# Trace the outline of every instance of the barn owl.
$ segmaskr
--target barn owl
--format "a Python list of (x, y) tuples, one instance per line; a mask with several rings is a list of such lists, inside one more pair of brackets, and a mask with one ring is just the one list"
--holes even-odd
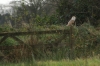
[(76, 19), (75, 15), (74, 17), (73, 15), (71, 19), (66, 26), (72, 26)]

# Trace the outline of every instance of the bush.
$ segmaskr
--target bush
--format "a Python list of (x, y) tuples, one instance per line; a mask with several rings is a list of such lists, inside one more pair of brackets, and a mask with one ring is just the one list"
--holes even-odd
[(9, 46), (18, 45), (18, 42), (11, 38), (7, 38), (1, 45), (2, 46)]

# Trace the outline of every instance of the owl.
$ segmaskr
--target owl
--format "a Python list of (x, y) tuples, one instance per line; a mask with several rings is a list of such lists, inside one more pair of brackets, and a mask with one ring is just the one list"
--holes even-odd
[(75, 15), (74, 17), (73, 15), (72, 17), (66, 26), (72, 26), (76, 19)]

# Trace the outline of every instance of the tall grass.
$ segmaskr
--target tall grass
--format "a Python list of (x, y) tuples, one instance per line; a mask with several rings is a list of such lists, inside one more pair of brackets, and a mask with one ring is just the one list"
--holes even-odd
[[(28, 58), (24, 56), (27, 55), (25, 56), (30, 55), (28, 56), (32, 55), (32, 51), (31, 53), (32, 50), (36, 60), (53, 60), (57, 61), (55, 60), (69, 59), (69, 53), (70, 53), (69, 49), (70, 51), (69, 47), (70, 49), (69, 44), (70, 44), (69, 41), (69, 35), (67, 35), (65, 39), (61, 39), (63, 40), (57, 44), (60, 46), (56, 46), (52, 48), (53, 47), (46, 47), (42, 44), (50, 44), (50, 45), (54, 43), (56, 40), (57, 39), (61, 38), (62, 36), (62, 34), (47, 34), (43, 35), (34, 35), (30, 37), (31, 36), (19, 36), (20, 40), (21, 39), (27, 43), (27, 45), (33, 44), (37, 46), (35, 46), (31, 49), (27, 48), (21, 48), (21, 50), (17, 50), (16, 48), (13, 52), (10, 53), (12, 53), (11, 57), (12, 56), (14, 55), (14, 59), (16, 56), (19, 60), (19, 56), (21, 60), (22, 58), (20, 57), (23, 57), (27, 59)], [(99, 44), (100, 41), (99, 40), (100, 38), (99, 31), (96, 31), (94, 27), (88, 24), (83, 24), (83, 25), (78, 27), (74, 26), (73, 28), (73, 32), (74, 42), (73, 41), (74, 46), (73, 44), (74, 51), (72, 55), (76, 55), (73, 57), (78, 58), (85, 58), (97, 55), (100, 53)], [(40, 30), (50, 30), (63, 29), (61, 30), (65, 29), (69, 29), (70, 28), (64, 25), (63, 26), (61, 25), (62, 26), (56, 25), (52, 25), (50, 26), (33, 26), (32, 29), (33, 27), (32, 31), (37, 30), (37, 31)], [(11, 40), (7, 40), (9, 41), (7, 42), (6, 40), (5, 45), (8, 45), (8, 42), (12, 41), (13, 43), (10, 44), (13, 44), (15, 42)], [(13, 54), (14, 51), (15, 54)], [(22, 31), (21, 28), (20, 30)], [(28, 42), (31, 41), (30, 43)], [(64, 60), (67, 61), (69, 60)], [(27, 31), (26, 29), (25, 31)]]

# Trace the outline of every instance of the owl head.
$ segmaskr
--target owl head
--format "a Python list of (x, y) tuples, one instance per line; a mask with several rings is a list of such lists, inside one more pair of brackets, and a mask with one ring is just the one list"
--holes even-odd
[(70, 19), (75, 21), (76, 19), (76, 17), (75, 16), (71, 16), (73, 17)]

